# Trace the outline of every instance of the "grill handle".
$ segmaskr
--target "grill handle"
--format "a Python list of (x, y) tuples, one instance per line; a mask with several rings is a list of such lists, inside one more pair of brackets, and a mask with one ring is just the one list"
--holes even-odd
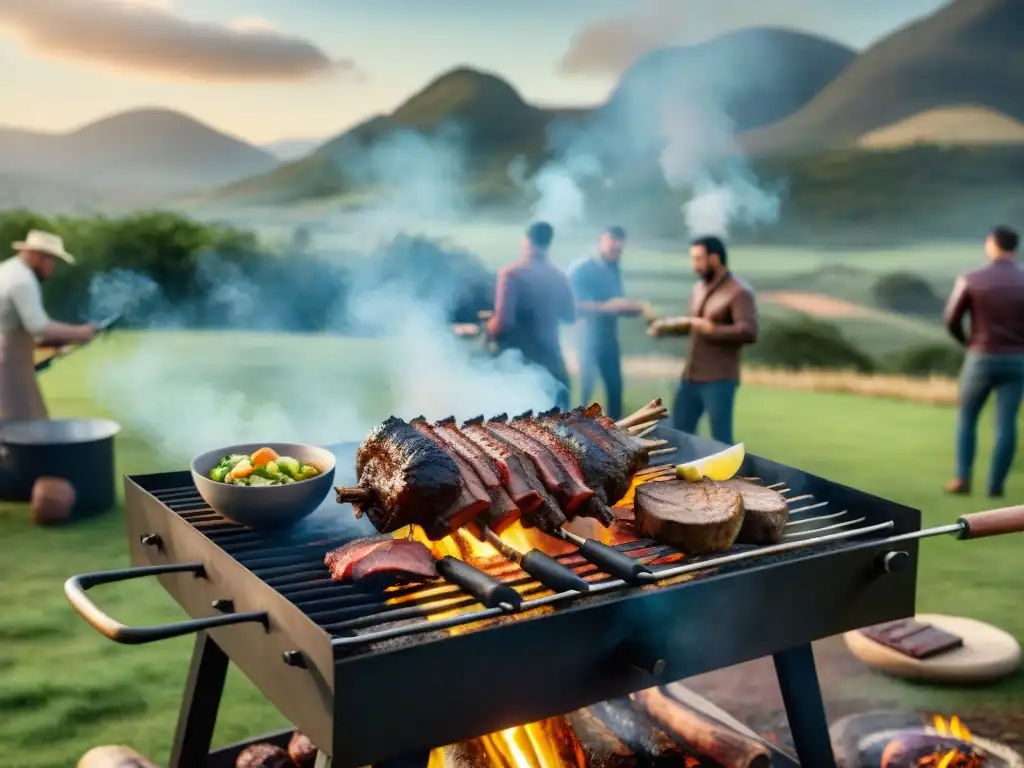
[(266, 627), (268, 623), (268, 614), (263, 611), (229, 614), (162, 625), (143, 627), (130, 627), (118, 622), (106, 614), (86, 595), (86, 591), (97, 585), (122, 582), (149, 576), (156, 576), (173, 573), (193, 573), (197, 579), (205, 576), (204, 566), (200, 563), (183, 563), (139, 567), (75, 575), (65, 582), (64, 592), (72, 606), (84, 619), (104, 636), (119, 643), (131, 645), (143, 644), (235, 624), (250, 622), (260, 622)]
[(509, 612), (519, 609), (522, 599), (516, 590), (499, 580), (463, 561), (446, 555), (436, 562), (437, 572), (447, 581), (460, 587), (488, 608), (500, 607)]
[(972, 539), (1014, 533), (1024, 532), (1024, 505), (966, 514), (960, 517), (958, 522), (961, 527), (959, 539)]

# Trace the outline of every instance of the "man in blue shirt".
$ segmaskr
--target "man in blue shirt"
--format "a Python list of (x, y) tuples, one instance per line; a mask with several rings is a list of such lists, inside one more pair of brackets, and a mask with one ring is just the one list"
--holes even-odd
[(619, 316), (640, 316), (643, 312), (643, 304), (625, 298), (620, 269), (620, 265), (626, 234), (622, 227), (612, 225), (601, 235), (597, 254), (573, 264), (569, 274), (576, 298), (577, 314), (582, 320), (580, 342), (581, 398), (584, 404), (588, 403), (595, 387), (598, 376), (603, 380), (607, 398), (604, 407), (605, 413), (615, 420), (622, 418), (623, 386), (617, 324)]

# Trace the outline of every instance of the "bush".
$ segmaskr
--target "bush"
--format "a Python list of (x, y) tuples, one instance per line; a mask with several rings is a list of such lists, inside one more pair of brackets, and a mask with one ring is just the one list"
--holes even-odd
[(894, 355), (886, 361), (886, 369), (894, 373), (916, 377), (943, 376), (958, 377), (964, 358), (964, 353), (961, 348), (950, 344), (936, 344), (917, 345)]
[(871, 289), (875, 303), (881, 308), (897, 313), (932, 317), (941, 314), (944, 302), (934, 291), (931, 285), (924, 279), (912, 273), (900, 272), (881, 276)]
[(766, 324), (759, 336), (758, 342), (751, 347), (750, 361), (770, 366), (792, 370), (810, 369), (847, 370), (869, 373), (875, 371), (874, 361), (845, 336), (837, 325), (804, 315), (792, 319), (773, 321)]

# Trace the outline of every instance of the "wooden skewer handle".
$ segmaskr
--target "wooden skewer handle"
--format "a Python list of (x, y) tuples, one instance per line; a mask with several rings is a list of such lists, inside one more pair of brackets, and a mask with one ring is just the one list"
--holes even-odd
[(992, 536), (1024, 532), (1024, 505), (966, 514), (960, 517), (958, 522), (964, 527), (958, 538), (965, 539), (973, 539)]

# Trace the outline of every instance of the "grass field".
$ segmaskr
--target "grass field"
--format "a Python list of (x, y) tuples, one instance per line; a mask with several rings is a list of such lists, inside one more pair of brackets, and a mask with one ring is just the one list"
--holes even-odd
[[(62, 581), (74, 573), (126, 566), (127, 560), (122, 510), (79, 525), (49, 531), (31, 526), (22, 505), (0, 505), (0, 766), (7, 768), (69, 768), (91, 745), (126, 742), (161, 762), (167, 758), (191, 646), (187, 638), (139, 647), (120, 646), (102, 638), (73, 612), (62, 595)], [(245, 391), (260, 411), (276, 400), (314, 440), (315, 416), (328, 401), (355, 397), (356, 383), (379, 380), (371, 343), (316, 338), (171, 334), (141, 338), (122, 335), (101, 342), (55, 365), (43, 378), (52, 413), (58, 416), (111, 415), (124, 423), (118, 453), (119, 471), (130, 473), (185, 468), (186, 445), (154, 441), (154, 430), (180, 412), (140, 421), (150, 408), (184, 399), (196, 410), (202, 401), (221, 405)], [(949, 408), (833, 394), (744, 387), (738, 400), (737, 431), (749, 450), (922, 509), (926, 526), (950, 522), (960, 513), (986, 507), (986, 499), (949, 499), (938, 490), (951, 471), (954, 412)], [(922, 545), (919, 608), (966, 615), (995, 623), (1024, 640), (1019, 536), (962, 543), (940, 538)], [(281, 718), (240, 674), (232, 671), (215, 740), (223, 744), (283, 725)], [(135, 583), (102, 589), (101, 604), (118, 619), (135, 625), (181, 619), (183, 614), (156, 584)], [(968, 705), (1020, 703), (1024, 695), (1024, 675), (987, 690), (936, 693), (885, 683), (911, 700), (961, 711)], [(416, 395), (376, 389), (353, 406), (363, 420), (372, 421), (388, 413), (390, 398)], [(628, 392), (630, 407), (671, 391), (671, 381), (635, 381)], [(1024, 465), (1018, 460), (1007, 503), (1024, 501)], [(244, 405), (213, 426), (229, 431), (247, 424)], [(198, 426), (201, 438), (226, 444), (240, 436)], [(981, 432), (980, 463), (987, 464), (992, 431), (987, 421)], [(112, 372), (136, 381), (112, 392)], [(161, 350), (160, 361), (140, 354), (139, 343)], [(214, 418), (217, 408), (196, 413), (194, 419)], [(178, 434), (186, 436), (190, 425), (177, 424)]]

